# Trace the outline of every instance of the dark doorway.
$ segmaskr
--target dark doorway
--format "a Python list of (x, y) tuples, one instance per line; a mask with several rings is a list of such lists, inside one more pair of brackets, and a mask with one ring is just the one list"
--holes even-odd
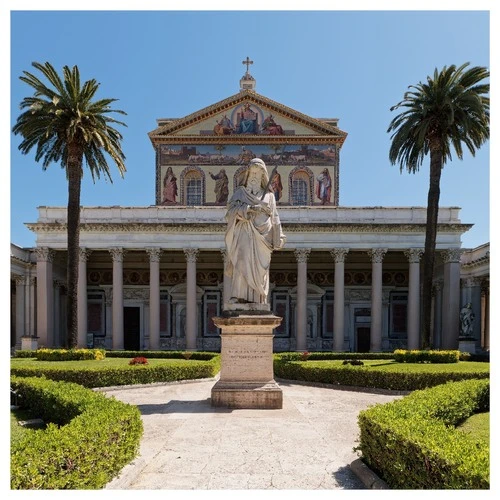
[(357, 352), (370, 352), (370, 327), (357, 327)]
[(140, 307), (124, 307), (124, 350), (140, 350)]

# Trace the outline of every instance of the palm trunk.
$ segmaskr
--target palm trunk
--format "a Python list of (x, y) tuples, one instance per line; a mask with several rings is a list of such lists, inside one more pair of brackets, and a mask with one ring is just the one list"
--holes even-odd
[(78, 277), (79, 255), (80, 203), (81, 181), (82, 155), (78, 153), (78, 149), (72, 152), (70, 147), (67, 170), (68, 180), (67, 232), (67, 327), (68, 345), (71, 349), (77, 347), (78, 339)]
[(438, 216), (440, 192), (440, 180), (442, 168), (442, 151), (438, 148), (434, 150), (431, 146), (430, 159), (430, 181), (428, 194), (425, 245), (423, 264), (422, 303), (421, 341), (423, 350), (431, 347), (431, 317), (432, 295), (437, 229)]

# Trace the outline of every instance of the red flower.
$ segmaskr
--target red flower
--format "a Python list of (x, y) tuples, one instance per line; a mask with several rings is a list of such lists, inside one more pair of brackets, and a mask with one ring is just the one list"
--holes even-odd
[(128, 363), (131, 365), (144, 364), (142, 365), (148, 364), (148, 360), (145, 357), (139, 356), (134, 358)]

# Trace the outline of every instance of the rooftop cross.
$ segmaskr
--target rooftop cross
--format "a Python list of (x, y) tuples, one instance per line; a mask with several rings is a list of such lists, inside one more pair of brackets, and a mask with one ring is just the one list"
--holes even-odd
[(247, 57), (245, 61), (242, 61), (242, 64), (246, 64), (247, 65), (247, 69), (246, 71), (248, 74), (249, 66), (249, 65), (253, 64), (253, 61), (250, 60), (248, 56)]

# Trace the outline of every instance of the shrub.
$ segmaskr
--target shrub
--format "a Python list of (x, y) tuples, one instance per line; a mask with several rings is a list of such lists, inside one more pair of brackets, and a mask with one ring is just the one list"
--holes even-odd
[(489, 372), (485, 370), (472, 369), (464, 371), (452, 366), (444, 368), (436, 364), (436, 370), (424, 370), (417, 367), (413, 368), (407, 363), (399, 365), (391, 361), (387, 366), (372, 366), (365, 362), (364, 366), (355, 366), (325, 361), (313, 361), (309, 360), (304, 362), (289, 359), (293, 356), (286, 355), (284, 360), (279, 354), (274, 360), (274, 373), (276, 377), (293, 380), (339, 385), (386, 389), (404, 391), (409, 391), (431, 387), (451, 381), (478, 378), (489, 378)]
[(11, 384), (22, 396), (23, 404), (49, 423), (46, 429), (32, 432), (25, 438), (13, 445), (11, 451), (11, 489), (96, 489), (101, 488), (117, 475), (119, 471), (137, 455), (143, 430), (140, 413), (137, 407), (118, 401), (75, 384), (47, 380), (43, 378), (25, 378), (11, 377)]
[(128, 363), (118, 367), (111, 367), (99, 364), (91, 368), (82, 368), (78, 366), (60, 365), (62, 367), (46, 366), (42, 363), (37, 364), (33, 363), (29, 366), (11, 366), (11, 374), (22, 377), (43, 376), (49, 379), (73, 382), (90, 388), (136, 384), (143, 384), (214, 377), (220, 369), (220, 357), (216, 355), (209, 361), (186, 360), (181, 359), (162, 364), (149, 363), (138, 370), (136, 366), (130, 366)]
[(87, 360), (101, 360), (105, 358), (106, 353), (104, 349), (47, 349), (46, 348), (35, 350), (36, 358), (41, 361), (64, 361)]
[(363, 361), (354, 359), (355, 360), (344, 360), (342, 364), (345, 365), (349, 364), (353, 366), (363, 366), (364, 364), (364, 362)]
[(394, 360), (400, 363), (422, 363), (426, 362), (433, 363), (457, 363), (460, 359), (460, 351), (456, 350), (408, 350), (398, 349), (394, 351)]
[[(151, 351), (106, 351), (106, 356), (112, 358), (131, 358), (139, 356), (145, 356), (151, 359), (155, 358), (164, 359), (185, 359), (186, 351)], [(203, 361), (209, 361), (220, 354), (215, 352), (195, 351), (189, 351), (190, 357), (189, 359)]]
[[(390, 352), (365, 353), (353, 352), (308, 352), (307, 360), (311, 361), (320, 360), (339, 360), (352, 359), (373, 360), (386, 359), (390, 360), (394, 359), (394, 353)], [(299, 352), (281, 352), (279, 353), (275, 353), (275, 358), (284, 361), (301, 361), (303, 353)]]
[(474, 439), (471, 435), (459, 431), (454, 428), (471, 414), (489, 410), (489, 380), (469, 380), (459, 382), (452, 382), (421, 391), (416, 391), (401, 400), (382, 405), (377, 405), (361, 412), (358, 417), (360, 429), (360, 444), (358, 448), (362, 453), (363, 460), (381, 475), (392, 489), (489, 489), (489, 445)]

